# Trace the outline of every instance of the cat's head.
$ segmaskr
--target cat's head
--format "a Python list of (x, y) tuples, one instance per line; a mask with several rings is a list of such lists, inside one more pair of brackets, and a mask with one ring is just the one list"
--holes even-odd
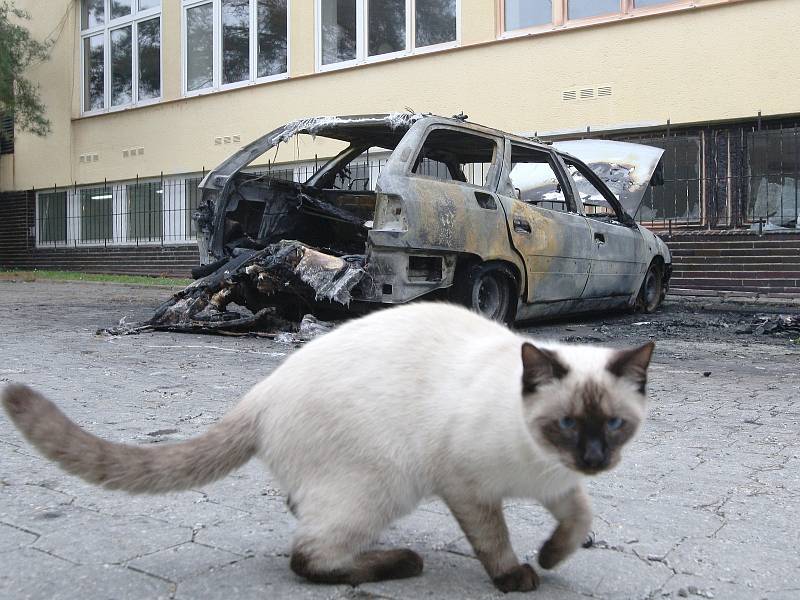
[(654, 346), (653, 341), (633, 349), (619, 350), (589, 346), (559, 346), (546, 348), (525, 342), (522, 347), (523, 376), (522, 380), (524, 408), (528, 428), (538, 447), (571, 469), (586, 474), (594, 474), (613, 468), (620, 460), (622, 447), (635, 435), (646, 413), (645, 391), (648, 367)]

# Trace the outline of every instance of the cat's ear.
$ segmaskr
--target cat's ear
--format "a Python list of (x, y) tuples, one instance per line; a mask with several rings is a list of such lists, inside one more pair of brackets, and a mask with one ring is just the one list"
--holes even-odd
[(525, 341), (522, 346), (522, 354), (523, 372), (522, 381), (524, 393), (533, 393), (538, 387), (555, 379), (560, 379), (566, 376), (568, 369), (552, 351), (538, 347)]
[(640, 393), (644, 394), (647, 380), (647, 371), (655, 345), (652, 341), (641, 346), (629, 349), (617, 351), (613, 354), (608, 364), (607, 368), (614, 376), (626, 378), (638, 385)]

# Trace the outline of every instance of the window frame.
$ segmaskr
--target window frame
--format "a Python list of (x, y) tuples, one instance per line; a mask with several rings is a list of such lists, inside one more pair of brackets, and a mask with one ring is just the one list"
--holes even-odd
[(635, 0), (619, 0), (619, 10), (593, 16), (574, 19), (569, 19), (569, 0), (553, 0), (553, 14), (550, 22), (540, 25), (510, 30), (505, 29), (505, 5), (507, 0), (496, 0), (497, 32), (497, 39), (506, 39), (552, 32), (578, 27), (582, 27), (628, 19), (708, 7), (715, 5), (742, 2), (750, 0), (666, 0), (656, 5), (639, 7), (635, 6)]
[[(143, 10), (138, 10), (138, 0), (132, 0), (131, 13), (115, 19), (106, 18), (103, 24), (83, 29), (81, 24), (83, 0), (78, 0), (77, 5), (78, 15), (77, 19), (78, 27), (80, 63), (80, 107), (82, 116), (90, 116), (155, 104), (162, 101), (164, 84), (163, 63), (163, 28), (162, 5)], [(159, 18), (159, 96), (139, 101), (139, 53), (138, 24), (155, 18)], [(111, 107), (111, 32), (129, 26), (131, 27), (131, 102)], [(103, 34), (103, 108), (86, 110), (86, 103), (85, 40)], [(104, 17), (110, 17), (111, 0), (104, 0)]]
[[(513, 157), (513, 151), (514, 145), (541, 153), (547, 157), (549, 165), (562, 189), (565, 200), (565, 211), (559, 211), (518, 198), (515, 193), (511, 196), (514, 200), (539, 209), (581, 216), (585, 216), (583, 205), (576, 196), (577, 192), (573, 181), (560, 156), (554, 150), (539, 148), (532, 144), (509, 138), (505, 149), (508, 159), (508, 163), (504, 177), (506, 181), (501, 181), (501, 185), (507, 182), (509, 189), (515, 192), (511, 175), (514, 166)], [(515, 164), (526, 164), (519, 162)]]
[(356, 58), (326, 65), (322, 64), (322, 46), (321, 35), (322, 13), (322, 0), (314, 0), (314, 32), (315, 54), (315, 69), (317, 73), (333, 71), (363, 65), (372, 64), (456, 48), (461, 46), (462, 20), (462, 0), (456, 0), (456, 34), (454, 40), (420, 47), (416, 47), (416, 6), (417, 0), (405, 0), (406, 14), (406, 46), (404, 50), (373, 56), (368, 56), (368, 22), (369, 0), (356, 0)]
[[(181, 89), (183, 97), (192, 97), (281, 80), (289, 78), (291, 59), (291, 0), (286, 0), (286, 72), (273, 75), (258, 77), (258, 39), (257, 0), (249, 0), (249, 77), (241, 81), (224, 84), (222, 80), (223, 73), (222, 48), (223, 41), (222, 28), (222, 0), (181, 0)], [(212, 37), (213, 41), (212, 58), (212, 85), (198, 90), (188, 90), (187, 17), (187, 10), (206, 4), (212, 4)]]
[(566, 174), (570, 181), (574, 194), (574, 201), (580, 208), (582, 214), (587, 218), (595, 218), (596, 212), (588, 213), (576, 181), (569, 169), (570, 166), (574, 167), (604, 198), (614, 212), (617, 221), (614, 225), (631, 228), (636, 226), (634, 215), (627, 215), (624, 208), (614, 194), (599, 177), (588, 165), (574, 157), (570, 156), (558, 155), (563, 164)]
[[(412, 178), (417, 178), (446, 185), (466, 186), (470, 188), (485, 191), (492, 193), (497, 193), (505, 158), (505, 139), (491, 134), (444, 123), (432, 123), (420, 134), (419, 139), (404, 166), (403, 175)], [(422, 151), (430, 135), (439, 130), (447, 130), (488, 140), (495, 144), (493, 160), (490, 164), (484, 184), (476, 184), (469, 181), (462, 181), (454, 179), (445, 180), (438, 177), (415, 172), (414, 169), (417, 159)]]

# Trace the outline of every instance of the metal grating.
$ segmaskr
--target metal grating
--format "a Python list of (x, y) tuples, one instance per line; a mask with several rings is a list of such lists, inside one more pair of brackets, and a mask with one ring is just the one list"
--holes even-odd
[(14, 126), (13, 117), (9, 115), (3, 115), (0, 119), (0, 154), (14, 154)]

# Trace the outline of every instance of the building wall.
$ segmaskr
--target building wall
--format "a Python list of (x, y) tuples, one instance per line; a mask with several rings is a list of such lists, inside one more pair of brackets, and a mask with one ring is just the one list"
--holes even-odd
[[(92, 116), (81, 116), (78, 30), (78, 2), (22, 0), (18, 3), (32, 13), (31, 30), (40, 39), (55, 30), (52, 59), (31, 70), (31, 77), (40, 81), (54, 131), (44, 139), (18, 133), (14, 155), (0, 157), (0, 190), (23, 190), (60, 185), (199, 171), (215, 166), (235, 149), (235, 144), (215, 145), (214, 137), (239, 134), (242, 144), (291, 119), (317, 114), (348, 114), (413, 110), (451, 115), (463, 110), (472, 120), (512, 131), (545, 133), (658, 126), (670, 120), (673, 125), (746, 118), (800, 113), (800, 78), (786, 76), (796, 68), (796, 48), (789, 42), (800, 28), (800, 4), (795, 0), (710, 0), (681, 4), (681, 10), (499, 40), (499, 4), (486, 0), (461, 0), (460, 48), (315, 74), (314, 1), (290, 0), (290, 62), (288, 79), (187, 98), (181, 96), (181, 3), (177, 0), (162, 0), (162, 101), (153, 105)], [(564, 101), (563, 92), (611, 87), (611, 95), (589, 100)], [(307, 159), (302, 149), (286, 148), (281, 160)], [(144, 154), (123, 158), (124, 148), (144, 147)], [(98, 154), (97, 162), (79, 163), (80, 154)]]

